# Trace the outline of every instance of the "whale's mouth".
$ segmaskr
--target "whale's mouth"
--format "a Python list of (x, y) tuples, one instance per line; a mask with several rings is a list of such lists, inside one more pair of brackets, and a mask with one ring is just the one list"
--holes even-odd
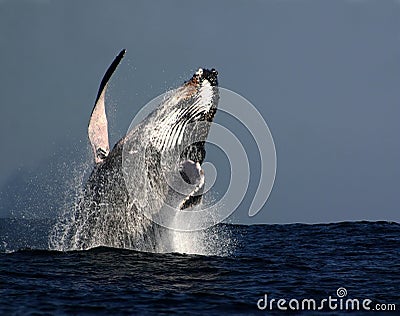
[(205, 181), (204, 177), (204, 173), (201, 167), (206, 155), (205, 145), (211, 125), (216, 113), (219, 99), (218, 86), (218, 72), (214, 69), (207, 69), (201, 68), (193, 74), (193, 76), (180, 87), (170, 92), (154, 114), (155, 118), (154, 130), (152, 132), (154, 146), (168, 162), (169, 166), (173, 165), (178, 166), (180, 174), (183, 180), (190, 185), (190, 191), (180, 197), (179, 209), (186, 209), (200, 203)]
[(179, 205), (180, 210), (188, 209), (201, 203), (205, 180), (204, 172), (201, 167), (206, 155), (205, 145), (210, 126), (216, 113), (219, 96), (218, 95), (218, 73), (214, 68), (210, 70), (200, 68), (186, 84), (196, 86), (197, 94), (194, 98), (195, 102), (188, 105), (189, 110), (185, 113), (196, 113), (187, 119), (190, 123), (192, 130), (188, 130), (190, 140), (180, 155), (181, 165), (186, 165), (180, 172), (183, 179), (188, 183), (193, 184), (193, 190), (187, 196), (183, 198)]

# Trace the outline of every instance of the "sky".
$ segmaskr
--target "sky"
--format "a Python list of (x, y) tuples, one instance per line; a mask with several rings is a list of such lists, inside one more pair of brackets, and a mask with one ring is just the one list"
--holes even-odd
[[(400, 222), (400, 1), (305, 1), (299, 0), (265, 1), (102, 1), (0, 0), (0, 217), (15, 216), (53, 217), (64, 200), (65, 187), (80, 184), (70, 180), (81, 173), (79, 168), (89, 160), (87, 133), (87, 125), (100, 80), (109, 64), (122, 48), (127, 48), (127, 54), (112, 80), (107, 98), (110, 123), (111, 145), (123, 136), (135, 114), (150, 100), (187, 80), (198, 67), (215, 67), (219, 72), (219, 85), (239, 93), (255, 106), (267, 122), (276, 146), (277, 166), (276, 180), (270, 197), (260, 213), (251, 219), (246, 214), (258, 181), (256, 173), (252, 174), (250, 189), (243, 202), (231, 219), (243, 223), (322, 223), (355, 220), (384, 220)], [(242, 139), (249, 157), (257, 154), (250, 136), (243, 132)], [(216, 115), (216, 121), (235, 130), (241, 130), (231, 119)]]

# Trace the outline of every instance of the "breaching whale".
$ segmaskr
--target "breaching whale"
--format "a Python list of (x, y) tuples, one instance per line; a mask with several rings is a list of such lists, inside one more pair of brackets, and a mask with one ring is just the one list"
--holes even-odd
[[(188, 210), (201, 202), (204, 179), (204, 173), (201, 166), (205, 158), (205, 142), (216, 111), (219, 98), (218, 89), (217, 71), (200, 68), (191, 78), (176, 89), (169, 92), (156, 109), (115, 144), (111, 151), (109, 146), (105, 98), (108, 82), (124, 56), (126, 50), (122, 50), (117, 56), (107, 70), (101, 82), (88, 125), (88, 134), (94, 157), (94, 167), (83, 189), (73, 215), (73, 225), (64, 226), (64, 231), (57, 233), (62, 235), (63, 244), (55, 247), (64, 249), (87, 249), (98, 246), (106, 246), (151, 251), (157, 250), (157, 235), (162, 234), (163, 229), (153, 218), (162, 218), (165, 204), (177, 210)], [(182, 190), (176, 190), (174, 183), (187, 184)]]

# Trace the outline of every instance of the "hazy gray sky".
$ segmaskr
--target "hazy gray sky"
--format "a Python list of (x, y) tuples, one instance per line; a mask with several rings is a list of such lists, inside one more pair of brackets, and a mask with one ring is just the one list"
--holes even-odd
[[(127, 49), (127, 55), (112, 82), (109, 95), (111, 123), (111, 141), (115, 142), (124, 132), (137, 111), (151, 99), (186, 80), (200, 66), (218, 68), (220, 85), (241, 94), (255, 105), (267, 121), (275, 141), (278, 163), (276, 182), (270, 198), (261, 213), (248, 222), (324, 222), (350, 220), (390, 220), (400, 222), (400, 1), (195, 1), (22, 1), (1, 0), (0, 5), (0, 145), (0, 215), (7, 216), (11, 208), (23, 208), (32, 201), (32, 190), (26, 191), (25, 184), (31, 185), (58, 174), (39, 176), (53, 161), (81, 161), (87, 147), (87, 124), (100, 80), (109, 64), (122, 47)], [(244, 222), (251, 196), (251, 191), (235, 217)], [(230, 120), (216, 116), (221, 124), (230, 124)], [(66, 164), (64, 173), (73, 170)], [(254, 150), (249, 139), (249, 153)], [(252, 190), (258, 179), (252, 179)]]

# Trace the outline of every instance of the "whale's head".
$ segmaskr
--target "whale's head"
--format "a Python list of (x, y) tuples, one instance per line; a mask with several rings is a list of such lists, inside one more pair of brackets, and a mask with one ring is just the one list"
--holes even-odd
[(208, 69), (200, 68), (191, 78), (178, 88), (167, 93), (163, 101), (155, 112), (151, 115), (152, 125), (152, 143), (160, 152), (180, 150), (180, 155), (182, 160), (189, 159), (195, 162), (203, 163), (205, 154), (204, 145), (212, 122), (216, 113), (219, 98), (218, 89), (218, 72), (214, 69)]
[(216, 113), (219, 99), (217, 71), (200, 68), (190, 79), (177, 88), (168, 92), (162, 98), (157, 98), (158, 106), (142, 121), (132, 129), (120, 143), (123, 148), (123, 171), (126, 185), (133, 199), (142, 201), (147, 204), (145, 208), (152, 214), (159, 211), (162, 205), (171, 205), (180, 209), (185, 209), (200, 202), (204, 183), (204, 174), (201, 165), (205, 158), (205, 145), (212, 122)]

